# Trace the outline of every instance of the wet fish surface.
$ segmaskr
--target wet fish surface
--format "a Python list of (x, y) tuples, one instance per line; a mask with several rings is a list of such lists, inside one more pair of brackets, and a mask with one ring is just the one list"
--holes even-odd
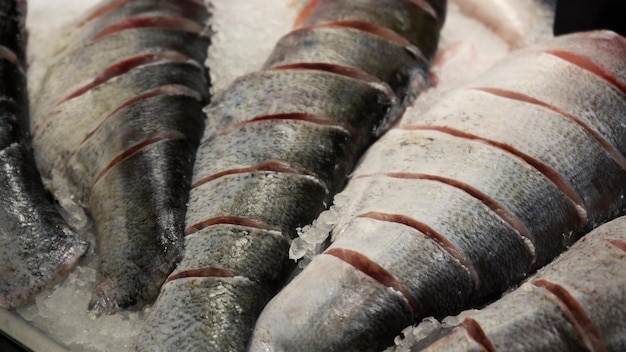
[[(626, 348), (626, 278), (623, 274), (626, 269), (626, 217), (621, 217), (599, 227), (586, 235), (563, 254), (538, 272), (517, 289), (477, 312), (473, 312), (455, 328), (432, 344), (427, 344), (428, 337), (420, 341), (406, 339), (398, 344), (395, 351), (592, 351), (622, 351)], [(436, 329), (432, 334), (439, 334)]]
[(89, 307), (103, 313), (141, 305), (154, 300), (162, 283), (182, 256), (184, 221), (194, 156), (204, 125), (202, 107), (209, 99), (208, 72), (203, 66), (209, 43), (207, 24), (209, 14), (203, 1), (109, 0), (101, 3), (67, 29), (55, 47), (41, 88), (34, 96), (31, 127), (37, 165), (56, 197), (73, 207), (84, 208), (94, 220), (97, 237), (98, 268), (96, 291)]
[(206, 108), (207, 124), (197, 155), (186, 223), (185, 256), (163, 287), (133, 351), (182, 350), (244, 351), (259, 311), (285, 280), (294, 263), (287, 258), (290, 239), (294, 237), (297, 228), (310, 223), (341, 188), (360, 155), (401, 113), (408, 102), (425, 87), (429, 65), (437, 47), (439, 32), (445, 15), (445, 1), (404, 1), (370, 0), (342, 1), (314, 0), (304, 7), (294, 29), (279, 41), (262, 69), (239, 78)]
[(392, 129), (367, 151), (343, 192), (335, 197), (334, 216), (329, 218), (333, 243), (269, 302), (259, 317), (251, 341), (250, 350), (291, 351), (376, 351), (388, 346), (403, 327), (428, 316), (444, 317), (487, 300), (511, 287), (558, 255), (583, 234), (597, 226), (624, 213), (626, 186), (625, 140), (626, 78), (623, 62), (626, 52), (626, 39), (607, 30), (560, 37), (514, 53), (463, 88), (451, 91), (426, 113), (402, 119), (400, 127)]
[(476, 19), (494, 32), (512, 48), (521, 48), (538, 41), (544, 40), (551, 36), (554, 22), (554, 16), (557, 0), (454, 0), (452, 2), (459, 7), (462, 12), (468, 16)]
[(73, 232), (61, 217), (44, 188), (33, 158), (28, 129), (28, 101), (26, 89), (25, 64), (25, 42), (24, 21), (26, 13), (26, 2), (2, 0), (0, 4), (0, 224), (0, 306), (12, 308), (28, 303), (40, 292), (65, 277), (76, 265), (81, 256), (86, 252), (88, 245), (80, 236)]

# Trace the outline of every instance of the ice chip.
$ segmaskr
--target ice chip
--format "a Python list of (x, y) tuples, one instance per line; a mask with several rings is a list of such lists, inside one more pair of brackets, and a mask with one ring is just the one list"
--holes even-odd
[(301, 258), (304, 257), (307, 251), (308, 247), (305, 241), (301, 238), (295, 238), (292, 242), (290, 247), (289, 250), (289, 258), (292, 259), (296, 260)]
[(50, 185), (53, 193), (61, 206), (60, 213), (72, 228), (79, 232), (84, 232), (89, 225), (89, 221), (87, 215), (82, 207), (75, 198), (75, 196), (70, 192), (70, 188), (65, 177), (56, 169), (52, 169), (52, 179)]
[(210, 69), (214, 92), (218, 93), (223, 90), (236, 78), (244, 74), (260, 69), (276, 43), (284, 34), (288, 33), (295, 19), (297, 8), (293, 6), (288, 6), (288, 0), (257, 1), (243, 0), (211, 0), (213, 15), (212, 26), (215, 33), (208, 53), (207, 64)]
[(436, 330), (441, 328), (442, 324), (438, 320), (433, 317), (426, 317), (422, 321), (418, 326), (411, 330), (412, 335), (416, 340), (420, 340), (425, 338), (431, 334)]
[(441, 323), (442, 323), (442, 327), (447, 328), (455, 327), (461, 324), (465, 318), (470, 317), (477, 314), (480, 311), (475, 309), (469, 309), (471, 310), (466, 310), (455, 316), (449, 316), (443, 319)]

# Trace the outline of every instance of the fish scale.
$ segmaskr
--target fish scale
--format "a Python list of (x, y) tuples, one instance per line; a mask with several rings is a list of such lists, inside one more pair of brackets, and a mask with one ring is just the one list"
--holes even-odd
[[(254, 219), (281, 230), (287, 234), (292, 235), (296, 228), (311, 222), (315, 213), (323, 210), (323, 201), (326, 197), (327, 190), (323, 184), (312, 176), (268, 171), (259, 171), (228, 175), (206, 183), (193, 189), (190, 196), (186, 220), (188, 228), (209, 219), (226, 216), (232, 216), (247, 219)], [(294, 196), (281, 200), (275, 200), (275, 194), (289, 193)]]
[[(499, 206), (491, 206), (492, 210), (504, 218), (505, 209), (513, 219), (506, 219), (522, 236), (529, 237), (531, 248), (540, 262), (560, 252), (561, 244), (553, 240), (550, 236), (541, 237), (534, 234), (541, 234), (544, 227), (548, 226), (552, 229), (549, 233), (569, 224), (578, 224), (574, 229), (581, 228), (576, 208), (553, 183), (524, 161), (492, 146), (478, 142), (472, 142), (435, 131), (410, 131), (398, 129), (389, 132), (389, 136), (372, 147), (369, 152), (389, 162), (364, 161), (354, 173), (356, 177), (370, 173), (407, 174), (406, 178), (411, 178), (411, 174), (416, 174), (416, 178), (438, 177), (450, 180), (453, 186), (466, 189), (456, 183), (466, 185), (468, 193), (473, 189), (483, 194), (483, 196), (472, 195), (486, 203), (488, 197)], [(379, 196), (376, 201), (368, 199), (372, 194), (359, 192), (360, 197), (351, 202), (350, 209), (358, 214), (364, 204), (372, 205), (373, 209), (386, 206), (384, 202), (385, 195)], [(424, 205), (410, 197), (403, 197), (393, 204), (401, 212), (403, 208), (410, 215), (410, 209), (418, 209)], [(539, 198), (531, 202), (526, 201), (527, 194), (535, 192), (545, 195), (544, 199)], [(510, 175), (514, 175), (518, 182), (512, 184)], [(392, 158), (397, 154), (406, 156), (403, 158)], [(507, 174), (498, 173), (501, 169), (508, 170)], [(553, 224), (550, 223), (553, 219), (560, 219)], [(422, 192), (412, 192), (406, 194), (419, 194)], [(482, 175), (492, 175), (488, 179)], [(396, 192), (390, 187), (388, 192)]]
[(28, 113), (24, 56), (25, 37), (24, 30), (25, 2), (2, 0), (0, 4), (0, 184), (0, 306), (12, 308), (28, 303), (34, 299), (37, 294), (67, 276), (87, 250), (88, 244), (78, 235), (71, 230), (59, 214), (44, 188), (33, 158), (28, 129)]
[[(309, 172), (320, 180), (328, 180), (327, 188), (342, 186), (343, 175), (347, 174), (354, 161), (348, 156), (354, 154), (353, 147), (350, 142), (350, 135), (345, 129), (330, 125), (322, 125), (300, 120), (279, 120), (262, 121), (240, 125), (226, 130), (212, 138), (196, 156), (196, 167), (203, 169), (207, 175), (217, 174), (221, 171), (252, 167), (268, 160), (279, 160), (289, 166)], [(307, 159), (299, 158), (302, 154), (309, 155)]]
[[(77, 192), (78, 195), (89, 194), (89, 189), (97, 182), (100, 175), (119, 155), (120, 151), (125, 151), (147, 139), (170, 134), (181, 134), (193, 140), (199, 140), (200, 136), (196, 126), (192, 121), (200, 119), (201, 104), (195, 98), (182, 95), (168, 95), (154, 97), (142, 100), (117, 113), (105, 120), (93, 134), (84, 143), (76, 147), (76, 151), (67, 162), (67, 178), (74, 184), (84, 187), (84, 192)], [(106, 143), (112, 148), (101, 148)], [(153, 118), (158, 114), (160, 119)]]
[[(355, 129), (355, 145), (361, 145), (372, 136), (380, 116), (384, 116), (391, 107), (393, 96), (389, 96), (388, 91), (384, 90), (384, 83), (380, 83), (380, 89), (368, 82), (319, 70), (298, 69), (288, 70), (269, 69), (255, 72), (237, 79), (235, 83), (226, 90), (220, 98), (216, 98), (215, 103), (205, 108), (206, 116), (217, 116), (221, 118), (207, 119), (206, 126), (205, 140), (225, 127), (234, 123), (250, 121), (257, 117), (277, 114), (302, 113), (330, 118), (340, 124), (344, 124)], [(325, 104), (312, 104), (315, 100)], [(346, 106), (346, 100), (354, 103)]]
[[(67, 188), (73, 201), (85, 208), (94, 220), (99, 254), (95, 292), (88, 307), (101, 313), (139, 306), (154, 300), (160, 287), (182, 256), (185, 213), (195, 152), (201, 136), (203, 125), (202, 107), (209, 97), (208, 72), (203, 67), (210, 39), (199, 20), (209, 18), (206, 8), (196, 1), (169, 1), (121, 0), (103, 2), (85, 15), (80, 23), (72, 23), (63, 34), (69, 42), (64, 49), (60, 47), (50, 61), (40, 91), (34, 94), (34, 117), (31, 124), (37, 161), (54, 194)], [(197, 13), (189, 11), (190, 7), (203, 10)]]
[[(565, 51), (585, 59), (590, 60), (595, 64), (607, 71), (613, 73), (618, 81), (621, 81), (622, 87), (626, 81), (626, 69), (623, 64), (623, 58), (626, 54), (626, 50), (624, 46), (625, 38), (616, 33), (609, 31), (598, 31), (593, 35), (581, 38), (565, 36), (557, 43), (550, 43), (547, 45), (540, 43), (528, 49), (535, 50), (548, 50), (552, 52), (557, 51)], [(597, 54), (598, 51), (609, 53), (606, 56), (599, 58)], [(619, 43), (617, 46), (615, 42)]]
[[(316, 0), (316, 5), (306, 19), (300, 23), (299, 28), (317, 24), (330, 23), (337, 21), (355, 21), (373, 24), (392, 31), (414, 45), (427, 58), (432, 58), (436, 52), (437, 42), (432, 40), (429, 34), (438, 29), (443, 23), (445, 16), (445, 1), (404, 1), (382, 0), (357, 0), (352, 2), (350, 7), (346, 7), (344, 3), (326, 0)], [(406, 13), (407, 15), (398, 16), (398, 13)]]
[[(406, 51), (421, 54), (422, 46), (436, 47), (442, 18), (435, 19), (425, 8), (408, 1), (395, 1), (399, 6), (387, 6), (387, 1), (360, 2), (342, 1), (313, 1), (303, 11), (297, 26), (309, 15), (310, 22), (323, 23), (328, 34), (316, 38), (315, 51), (308, 51), (310, 42), (287, 36), (276, 47), (263, 69), (240, 77), (206, 108), (207, 120), (204, 138), (199, 148), (186, 220), (188, 250), (179, 267), (164, 286), (143, 330), (132, 349), (137, 351), (161, 349), (195, 350), (199, 345), (211, 350), (245, 350), (253, 323), (262, 307), (285, 279), (294, 263), (288, 261), (286, 249), (297, 228), (311, 223), (340, 188), (364, 149), (396, 119), (410, 100), (425, 87), (427, 64), (431, 61), (430, 52), (423, 60)], [(326, 13), (323, 19), (316, 19), (315, 9), (330, 5), (338, 6), (344, 14), (360, 12), (369, 14), (351, 22)], [(391, 30), (402, 27), (401, 23), (412, 24), (423, 33), (424, 42), (413, 44)], [(371, 55), (388, 46), (401, 55), (397, 60), (392, 55), (386, 56), (391, 68), (382, 69), (383, 63), (371, 64)], [(406, 305), (394, 291), (382, 293), (379, 301), (392, 297), (397, 298), (397, 314), (406, 314)], [(240, 243), (249, 241), (249, 232), (254, 232), (259, 245), (242, 252)], [(350, 44), (356, 47), (346, 49), (336, 47), (349, 36), (360, 39)], [(406, 94), (408, 84), (416, 89), (415, 94)], [(224, 253), (238, 253), (231, 257)]]
[[(387, 133), (368, 150), (340, 197), (335, 197), (335, 219), (331, 228), (334, 242), (266, 305), (257, 322), (250, 343), (250, 350), (295, 351), (321, 350), (340, 351), (359, 345), (364, 350), (379, 350), (392, 343), (387, 332), (374, 333), (387, 326), (408, 325), (429, 315), (442, 316), (460, 308), (468, 308), (500, 293), (555, 257), (588, 230), (626, 211), (626, 176), (613, 149), (623, 154), (626, 150), (611, 134), (591, 133), (595, 126), (573, 121), (570, 116), (592, 116), (603, 126), (623, 126), (626, 97), (614, 87), (621, 79), (611, 56), (624, 48), (623, 38), (608, 32), (599, 31), (556, 38), (536, 50), (523, 50), (504, 60), (472, 82), (442, 98), (430, 111), (403, 120), (402, 126)], [(408, 242), (398, 244), (382, 225), (389, 222), (410, 226), (428, 236), (439, 248), (462, 264), (466, 271), (447, 265), (427, 247), (407, 251), (399, 258), (392, 255)], [(398, 304), (392, 299), (388, 307), (377, 302), (377, 295), (388, 290), (396, 292), (414, 307), (412, 317), (391, 315)], [(597, 51), (593, 60), (607, 71), (552, 55), (551, 48), (572, 48), (572, 53)], [(470, 320), (467, 325), (473, 340), (465, 348), (493, 350)], [(427, 274), (443, 277), (435, 284), (444, 294), (430, 294), (422, 278), (432, 266), (440, 271)], [(368, 295), (340, 304), (333, 297), (355, 291)], [(610, 50), (605, 43), (596, 47), (589, 38), (611, 38)], [(577, 195), (582, 200), (589, 218), (589, 225), (575, 200)], [(432, 258), (434, 264), (424, 267), (413, 257)], [(355, 225), (363, 218), (376, 220), (367, 227)], [(619, 103), (611, 105), (601, 92), (606, 93)], [(559, 133), (577, 138), (564, 142)], [(567, 183), (576, 191), (566, 195)], [(358, 320), (368, 313), (369, 322)], [(354, 279), (357, 272), (362, 273), (360, 281)], [(337, 257), (333, 264), (329, 263), (329, 256)], [(422, 306), (439, 309), (421, 311)]]
[[(145, 92), (149, 92), (165, 85), (186, 86), (197, 92), (202, 92), (202, 87), (206, 84), (202, 78), (202, 68), (194, 64), (175, 62), (166, 62), (158, 64), (139, 67), (98, 86), (78, 97), (67, 101), (56, 107), (45, 117), (45, 121), (36, 127), (33, 143), (35, 149), (47, 149), (45, 157), (38, 158), (38, 164), (41, 169), (46, 170), (62, 167), (62, 163), (66, 163), (68, 155), (64, 154), (64, 150), (75, 151), (85, 139), (85, 135), (73, 132), (79, 130), (89, 133), (112, 113), (125, 103), (135, 98)], [(71, 118), (75, 111), (87, 108), (91, 110), (91, 114), (84, 114), (81, 119)], [(61, 146), (53, 142), (60, 138), (66, 142)], [(207, 99), (208, 92), (203, 92), (202, 98)], [(58, 127), (54, 129), (47, 128), (51, 125)], [(77, 198), (82, 199), (82, 195), (78, 194)]]
[(163, 16), (170, 17), (180, 17), (189, 19), (199, 24), (203, 24), (207, 22), (209, 15), (205, 9), (204, 5), (195, 0), (166, 1), (156, 0), (143, 0), (141, 1), (121, 0), (102, 1), (98, 6), (98, 10), (92, 12), (77, 21), (77, 26), (82, 29), (79, 31), (67, 30), (63, 38), (56, 43), (52, 51), (53, 55), (58, 55), (62, 51), (68, 51), (87, 42), (95, 35), (113, 23), (139, 17), (140, 18)]
[[(288, 241), (279, 231), (256, 229), (244, 226), (224, 224), (208, 227), (186, 237), (186, 247), (188, 253), (170, 276), (174, 277), (191, 269), (204, 268), (226, 268), (241, 276), (247, 277), (254, 281), (278, 283), (281, 279), (281, 268), (288, 267), (287, 257)], [(266, 257), (261, 254), (273, 251), (273, 255)], [(254, 248), (267, 248), (263, 250), (254, 250)]]
[[(195, 33), (155, 28), (130, 28), (94, 42), (88, 42), (72, 51), (61, 53), (48, 68), (41, 88), (37, 95), (37, 100), (33, 105), (33, 116), (44, 116), (60, 100), (95, 77), (105, 69), (124, 59), (134, 55), (150, 53), (154, 54), (169, 50), (180, 53), (201, 64), (205, 60), (209, 39)], [(37, 124), (34, 120), (31, 124), (31, 129), (37, 129)]]
[[(411, 92), (410, 80), (415, 76), (415, 70), (421, 70), (426, 64), (417, 67), (413, 64), (416, 58), (403, 46), (370, 33), (354, 29), (329, 26), (313, 26), (301, 28), (290, 33), (281, 39), (264, 65), (266, 68), (303, 62), (339, 64), (348, 67), (359, 68), (388, 83), (401, 100)], [(335, 47), (333, 51), (319, 50), (331, 44)], [(367, 55), (369, 60), (365, 61), (361, 59), (361, 55)]]
[[(611, 84), (607, 84), (605, 80), (594, 73), (580, 68), (553, 55), (538, 52), (537, 65), (521, 65), (522, 58), (512, 58), (505, 64), (516, 69), (507, 70), (506, 74), (499, 70), (500, 66), (504, 71), (503, 63), (495, 67), (489, 76), (485, 76), (473, 82), (472, 87), (483, 87), (503, 89), (526, 95), (576, 118), (604, 138), (615, 148), (621, 151), (626, 149), (626, 140), (622, 137), (626, 132), (626, 126), (621, 122), (624, 115), (623, 110), (626, 105), (624, 101), (625, 92), (621, 92)], [(551, 90), (547, 87), (535, 87), (532, 83), (530, 77), (538, 77), (547, 75), (557, 75), (570, 83), (567, 89), (556, 91)], [(626, 83), (626, 76), (620, 80)], [(602, 58), (597, 58), (600, 63)]]
[[(605, 222), (608, 216), (613, 216), (624, 206), (619, 193), (605, 192), (609, 187), (626, 188), (626, 172), (585, 128), (562, 115), (539, 106), (535, 106), (522, 101), (508, 99), (477, 90), (458, 90), (449, 96), (448, 102), (463, 102), (459, 104), (447, 104), (443, 102), (432, 109), (431, 113), (418, 120), (416, 128), (450, 128), (487, 141), (509, 146), (533, 162), (548, 169), (542, 171), (546, 176), (564, 183), (561, 188), (584, 213), (581, 222), (595, 224)], [(564, 158), (553, 152), (556, 148), (582, 149), (588, 152), (575, 160)], [(592, 209), (607, 207), (606, 213), (593, 212)], [(500, 111), (489, 110), (488, 106), (500, 106)], [(527, 134), (528, 130), (542, 132)], [(410, 122), (403, 128), (411, 128)]]
[[(550, 350), (584, 351), (593, 350), (620, 351), (626, 347), (624, 320), (626, 313), (621, 302), (625, 301), (623, 272), (626, 267), (626, 252), (615, 243), (626, 244), (624, 235), (625, 217), (621, 217), (598, 228), (586, 235), (566, 252), (526, 281), (522, 286), (467, 318), (475, 321), (496, 350), (506, 349), (511, 351)], [(466, 320), (461, 326), (453, 330), (427, 348), (418, 349), (418, 344), (414, 345), (414, 350), (433, 351), (446, 350), (450, 351), (465, 350), (467, 346), (475, 343), (466, 328)], [(407, 340), (399, 345), (404, 348), (413, 347)], [(563, 297), (572, 297), (565, 302)], [(555, 290), (555, 284), (561, 288)]]
[[(432, 239), (430, 235), (415, 228), (399, 222), (383, 221), (366, 217), (355, 217), (344, 227), (344, 231), (358, 231), (358, 235), (363, 241), (349, 243), (339, 240), (340, 244), (336, 248), (344, 248), (356, 252), (367, 253), (369, 257), (378, 259), (377, 263), (384, 268), (390, 268), (389, 273), (401, 283), (410, 294), (425, 298), (415, 300), (419, 302), (407, 315), (416, 309), (423, 313), (442, 314), (452, 311), (468, 298), (468, 294), (474, 284), (469, 274), (468, 268)], [(502, 224), (500, 229), (493, 225), (493, 233), (502, 236), (501, 244), (510, 240), (508, 247), (515, 247), (510, 244), (520, 239), (508, 234), (506, 225)], [(438, 185), (433, 181), (418, 182), (417, 187), (425, 188), (432, 187), (440, 192), (443, 185)], [(441, 295), (448, 298), (446, 307), (435, 301), (426, 299), (434, 294)], [(420, 248), (429, 248), (428, 254), (421, 256), (406, 256)], [(528, 251), (522, 248), (522, 253), (511, 254), (512, 260), (518, 259), (528, 255)], [(442, 267), (451, 267), (450, 272), (441, 272)], [(383, 237), (377, 235), (383, 231), (390, 235)], [(311, 343), (303, 336), (302, 343)], [(472, 203), (469, 199), (463, 199), (459, 202), (465, 202)], [(334, 280), (340, 279), (340, 276), (332, 275)], [(425, 270), (410, 270), (415, 268), (421, 268)], [(291, 317), (297, 321), (300, 317)], [(475, 228), (481, 228), (479, 223)], [(487, 245), (485, 251), (490, 249)]]

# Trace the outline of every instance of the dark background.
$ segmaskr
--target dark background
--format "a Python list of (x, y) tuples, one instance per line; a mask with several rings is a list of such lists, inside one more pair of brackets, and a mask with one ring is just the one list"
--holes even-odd
[(584, 31), (596, 29), (609, 29), (626, 36), (626, 0), (562, 0), (557, 2), (555, 18), (554, 31), (556, 35), (580, 31)]
[(0, 351), (3, 352), (31, 352), (31, 351), (18, 344), (11, 339), (5, 335), (0, 331)]

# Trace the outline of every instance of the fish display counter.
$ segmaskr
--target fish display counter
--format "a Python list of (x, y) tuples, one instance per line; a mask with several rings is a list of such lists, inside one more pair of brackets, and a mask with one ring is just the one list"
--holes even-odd
[[(44, 177), (58, 176), (59, 169), (75, 184), (51, 184), (60, 210), (82, 241), (92, 244), (68, 277), (34, 297), (34, 302), (16, 308), (0, 308), (0, 333), (30, 351), (148, 351), (213, 346), (217, 350), (240, 349), (247, 345), (253, 350), (381, 350), (394, 343), (398, 349), (424, 345), (421, 337), (402, 341), (400, 331), (412, 337), (411, 323), (430, 322), (481, 304), (518, 284), (569, 247), (584, 233), (625, 212), (626, 164), (620, 119), (591, 113), (590, 105), (605, 107), (608, 112), (626, 108), (624, 72), (618, 57), (626, 51), (624, 38), (605, 31), (564, 38), (562, 41), (552, 39), (553, 1), (449, 0), (443, 26), (444, 0), (379, 0), (390, 7), (368, 18), (371, 5), (378, 0), (182, 0), (170, 6), (152, 1), (184, 15), (162, 16), (148, 21), (139, 17), (109, 26), (98, 36), (161, 23), (169, 32), (164, 49), (138, 55), (133, 50), (152, 39), (149, 34), (120, 50), (132, 57), (85, 84), (83, 78), (91, 78), (81, 62), (99, 59), (98, 45), (87, 45), (87, 56), (67, 56), (51, 65), (48, 56), (62, 56), (92, 34), (63, 31), (102, 0), (28, 0), (28, 87), (33, 115), (46, 115), (50, 110), (68, 119), (40, 123), (34, 117), (33, 147)], [(216, 98), (203, 110), (214, 130), (201, 139), (199, 124), (159, 135), (126, 133), (133, 142), (149, 144), (159, 139), (189, 140), (200, 145), (193, 177), (187, 175), (192, 191), (187, 203), (184, 253), (164, 253), (149, 267), (154, 271), (135, 271), (132, 261), (102, 256), (94, 245), (115, 247), (116, 242), (135, 241), (135, 234), (97, 240), (95, 232), (118, 227), (100, 224), (95, 211), (90, 211), (95, 222), (74, 201), (140, 147), (120, 142), (122, 149), (108, 151), (118, 141), (104, 134), (75, 159), (107, 154), (114, 161), (90, 175), (77, 160), (75, 165), (73, 149), (56, 146), (45, 149), (57, 139), (83, 146), (82, 136), (72, 136), (83, 122), (79, 104), (70, 104), (84, 98), (112, 117), (150, 94), (185, 96), (181, 107), (198, 107)], [(557, 312), (563, 304), (580, 316), (582, 308), (557, 284), (559, 273), (523, 285), (552, 298)], [(153, 72), (135, 85), (110, 85), (131, 96), (121, 99), (113, 88), (107, 99), (92, 99), (90, 90), (136, 68)], [(470, 332), (456, 332), (453, 340), (494, 350), (471, 311), (455, 322)], [(610, 237), (599, 248), (622, 261), (625, 240)], [(300, 274), (262, 308), (300, 258)], [(559, 94), (551, 85), (553, 71), (561, 70), (567, 93)], [(122, 276), (123, 288), (102, 277), (103, 260), (111, 273)], [(168, 228), (169, 216), (140, 215)], [(603, 346), (587, 319), (583, 329), (591, 330), (591, 345)], [(112, 0), (90, 20), (127, 1)], [(145, 114), (154, 104), (145, 104), (127, 115)], [(582, 102), (582, 80), (594, 88)], [(182, 244), (166, 241), (164, 248), (182, 251)], [(188, 11), (207, 4), (210, 14)], [(415, 25), (420, 35), (395, 23)], [(605, 51), (601, 58), (593, 58), (590, 50)], [(277, 202), (273, 196), (281, 192), (290, 196)], [(201, 60), (209, 68), (211, 90)], [(579, 347), (590, 343), (585, 331)], [(327, 249), (324, 242), (329, 234), (334, 242)], [(273, 248), (249, 254), (252, 247)], [(140, 176), (132, 187), (144, 189)], [(59, 163), (47, 155), (59, 151)], [(209, 17), (210, 28), (197, 28)], [(109, 200), (88, 205), (95, 209)], [(104, 188), (117, 190), (117, 181)]]

